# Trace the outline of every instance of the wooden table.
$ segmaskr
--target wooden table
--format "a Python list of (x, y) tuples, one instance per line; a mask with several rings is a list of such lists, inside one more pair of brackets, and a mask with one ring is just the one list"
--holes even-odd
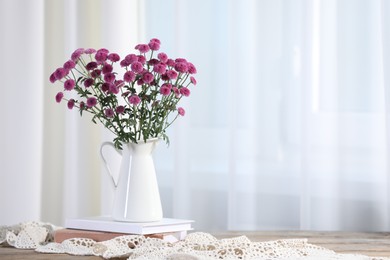
[(348, 253), (361, 254), (371, 256), (375, 256), (390, 257), (390, 233), (386, 232), (380, 233), (358, 232), (325, 232), (303, 231), (256, 231), (252, 232), (230, 232), (214, 234), (217, 238), (224, 238), (238, 236), (244, 234), (252, 241), (262, 241), (293, 238), (308, 238), (308, 243), (313, 244), (327, 248), (339, 253)]
[[(255, 231), (251, 232), (222, 232), (212, 234), (218, 238), (227, 238), (244, 235), (248, 237), (252, 241), (265, 241), (292, 238), (307, 238), (309, 243), (324, 247), (335, 251), (339, 253), (352, 253), (373, 256), (383, 256), (390, 257), (390, 233), (376, 233), (354, 232), (330, 232), (296, 231)], [(41, 260), (46, 259), (63, 260), (67, 259), (78, 260), (98, 260), (103, 258), (92, 256), (71, 256), (64, 254), (43, 254), (37, 253), (32, 250), (21, 250), (8, 247), (0, 247), (0, 260), (14, 259)]]

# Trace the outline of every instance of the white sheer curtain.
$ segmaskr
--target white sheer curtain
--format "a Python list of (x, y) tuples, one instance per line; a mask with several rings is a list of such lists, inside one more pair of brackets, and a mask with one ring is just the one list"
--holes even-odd
[[(41, 203), (40, 199), (41, 181), (42, 136), (43, 106), (43, 58), (44, 53), (43, 44), (43, 2), (39, 0), (35, 3), (28, 1), (2, 1), (0, 3), (0, 48), (2, 53), (0, 65), (1, 87), (1, 97), (0, 108), (1, 112), (0, 131), (0, 224), (10, 224), (13, 220), (18, 221), (26, 216), (32, 219), (39, 219)], [(25, 8), (19, 8), (23, 4)]]
[[(137, 43), (156, 37), (161, 39), (163, 50), (171, 56), (188, 58), (198, 67), (197, 85), (183, 105), (187, 111), (186, 116), (170, 129), (171, 146), (159, 145), (155, 158), (165, 217), (194, 218), (196, 230), (312, 229), (317, 230), (360, 230), (381, 231), (389, 229), (389, 122), (390, 6), (388, 1), (348, 0), (240, 1), (236, 0), (96, 1), (39, 1), (29, 2), (35, 12), (18, 13), (19, 8), (25, 1), (1, 0), (0, 4), (1, 34), (7, 36), (0, 43), (9, 63), (1, 63), (4, 99), (0, 106), (5, 113), (0, 130), (0, 139), (2, 143), (0, 195), (5, 199), (0, 202), (0, 224), (10, 224), (21, 220), (40, 219), (60, 224), (67, 217), (108, 213), (113, 190), (98, 157), (99, 143), (111, 138), (102, 128), (54, 103), (55, 87), (48, 84), (48, 75), (77, 47), (104, 47), (125, 54)], [(27, 69), (22, 75), (20, 60)], [(39, 33), (31, 34), (36, 27)]]
[(150, 0), (146, 4), (146, 36), (162, 35), (163, 42), (176, 41), (171, 44), (180, 55), (189, 55), (198, 67), (200, 82), (190, 99), (188, 117), (177, 125), (172, 147), (155, 156), (159, 166), (163, 197), (168, 214), (196, 219), (198, 227), (206, 230), (219, 229), (251, 230), (256, 229), (376, 230), (386, 230), (388, 226), (388, 160), (385, 110), (383, 53), (384, 43), (382, 34), (388, 33), (386, 19), (389, 9), (380, 1), (166, 1), (162, 3)]
[(93, 125), (88, 117), (82, 118), (76, 113), (72, 113), (62, 106), (55, 103), (53, 98), (59, 89), (48, 82), (48, 77), (55, 68), (61, 66), (75, 49), (81, 47), (108, 48), (124, 54), (137, 43), (143, 32), (140, 14), (141, 6), (138, 1), (117, 0), (113, 1), (75, 0), (64, 0), (48, 1), (0, 0), (0, 31), (2, 36), (1, 45), (4, 55), (4, 60), (1, 64), (1, 75), (4, 81), (2, 85), (4, 101), (0, 105), (4, 115), (1, 126), (0, 193), (1, 199), (0, 224), (12, 224), (19, 221), (38, 220), (49, 221), (58, 225), (62, 225), (65, 218), (70, 217), (93, 215), (109, 212), (109, 206), (112, 196), (106, 173), (103, 174), (98, 151), (102, 140), (110, 139), (109, 135), (103, 131), (101, 126)]

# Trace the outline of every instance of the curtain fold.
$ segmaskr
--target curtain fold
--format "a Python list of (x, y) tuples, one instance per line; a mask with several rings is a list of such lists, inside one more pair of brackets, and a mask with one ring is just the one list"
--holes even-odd
[(388, 25), (390, 21), (389, 17), (390, 11), (390, 2), (382, 0), (381, 3), (381, 11), (380, 16), (381, 20), (381, 36), (382, 66), (381, 71), (383, 74), (383, 88), (385, 107), (384, 119), (386, 124), (385, 130), (386, 132), (386, 178), (386, 188), (385, 199), (383, 204), (383, 208), (387, 209), (385, 217), (387, 221), (387, 231), (390, 227), (390, 149), (389, 151), (390, 145), (390, 74), (388, 73), (390, 70), (390, 27), (386, 25)]
[[(68, 111), (64, 104), (55, 104), (54, 97), (59, 88), (48, 83), (48, 76), (79, 47), (105, 48), (123, 55), (133, 51), (135, 44), (157, 37), (162, 41), (161, 50), (170, 56), (186, 58), (197, 66), (197, 85), (191, 89), (191, 96), (182, 102), (187, 114), (169, 129), (170, 147), (161, 142), (154, 155), (165, 217), (195, 219), (195, 229), (208, 231), (221, 230), (303, 229), (322, 230), (386, 231), (389, 227), (389, 196), (390, 192), (389, 163), (389, 114), (390, 8), (388, 1), (380, 0), (298, 0), (290, 1), (222, 0), (110, 1), (106, 0), (92, 1), (34, 1), (28, 4), (35, 12), (20, 9), (23, 1), (5, 0), (0, 3), (0, 32), (4, 36), (0, 44), (6, 59), (1, 65), (4, 99), (0, 106), (5, 113), (0, 129), (1, 150), (0, 163), (0, 197), (13, 199), (1, 201), (0, 224), (12, 224), (19, 221), (39, 219), (61, 225), (65, 218), (110, 213), (114, 190), (110, 177), (102, 166), (99, 156), (100, 144), (113, 138), (102, 126), (92, 124), (88, 116), (79, 117), (77, 111)], [(113, 171), (117, 171), (121, 158), (113, 151), (106, 151)]]
[[(43, 19), (43, 1), (26, 2), (26, 1), (18, 0), (14, 1), (0, 1), (0, 47), (2, 51), (2, 61), (0, 65), (1, 87), (1, 96), (0, 109), (1, 113), (0, 134), (0, 195), (2, 199), (0, 203), (0, 223), (9, 224), (16, 221), (24, 221), (30, 219), (38, 219), (40, 215), (41, 197), (42, 156), (43, 152), (42, 145), (43, 137), (42, 132), (44, 92), (42, 75), (43, 71), (44, 40)], [(21, 4), (25, 8), (20, 8)]]

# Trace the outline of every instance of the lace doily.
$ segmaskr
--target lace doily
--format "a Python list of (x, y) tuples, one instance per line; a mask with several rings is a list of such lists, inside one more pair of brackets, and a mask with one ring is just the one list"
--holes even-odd
[(143, 236), (133, 235), (120, 236), (113, 239), (102, 242), (97, 242), (93, 240), (85, 238), (76, 238), (64, 240), (62, 243), (52, 243), (54, 231), (58, 228), (50, 224), (38, 222), (28, 222), (12, 226), (0, 226), (0, 245), (5, 244), (16, 248), (29, 249), (35, 249), (35, 251), (43, 253), (65, 253), (73, 255), (91, 255), (100, 256), (107, 259), (117, 257), (128, 257), (128, 259), (167, 259), (171, 260), (188, 259), (192, 260), (205, 259), (300, 259), (304, 260), (315, 259), (319, 260), (324, 259), (337, 259), (346, 260), (350, 259), (359, 260), (390, 260), (390, 258), (375, 258), (362, 255), (344, 254), (339, 254), (331, 250), (315, 245), (309, 244), (306, 239), (287, 239), (264, 242), (253, 242), (244, 236), (234, 238), (218, 240), (210, 234), (198, 232), (189, 234), (184, 240), (172, 244), (157, 238), (147, 238)]

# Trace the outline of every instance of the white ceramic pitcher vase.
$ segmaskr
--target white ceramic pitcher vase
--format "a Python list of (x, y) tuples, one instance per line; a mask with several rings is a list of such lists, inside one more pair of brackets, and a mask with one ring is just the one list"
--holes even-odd
[[(152, 154), (159, 140), (158, 137), (154, 139), (150, 139), (145, 142), (140, 140), (138, 143), (130, 143), (122, 145), (123, 150), (119, 150), (115, 148), (112, 142), (104, 142), (101, 147), (100, 152), (104, 163), (108, 172), (111, 176), (116, 188), (112, 213), (112, 218), (117, 221), (132, 222), (151, 222), (161, 220), (163, 215), (156, 174)], [(122, 155), (119, 176), (116, 182), (108, 166), (103, 154), (103, 147), (107, 145), (113, 147), (116, 151)]]

